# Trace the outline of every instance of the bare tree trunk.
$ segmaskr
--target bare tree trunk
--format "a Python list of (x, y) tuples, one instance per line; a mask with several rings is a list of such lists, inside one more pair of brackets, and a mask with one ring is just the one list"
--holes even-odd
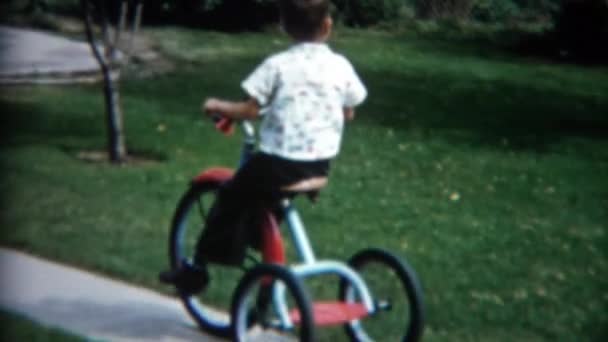
[(85, 25), (86, 35), (93, 54), (100, 66), (103, 78), (104, 86), (104, 93), (106, 113), (106, 122), (108, 138), (108, 151), (111, 162), (116, 163), (122, 163), (126, 160), (127, 154), (124, 130), (123, 115), (120, 103), (120, 96), (117, 82), (115, 83), (112, 74), (114, 64), (115, 46), (108, 41), (108, 37), (107, 18), (103, 14), (103, 33), (107, 52), (105, 57), (101, 53), (98, 46), (95, 41), (93, 30), (93, 22), (89, 0), (81, 0), (81, 4), (85, 21)]
[(118, 89), (118, 85), (115, 85), (110, 72), (104, 73), (104, 93), (106, 105), (106, 109), (108, 110), (107, 120), (108, 142), (108, 147), (110, 159), (114, 163), (121, 163), (126, 160), (127, 154), (124, 130), (123, 114), (120, 104), (120, 94)]

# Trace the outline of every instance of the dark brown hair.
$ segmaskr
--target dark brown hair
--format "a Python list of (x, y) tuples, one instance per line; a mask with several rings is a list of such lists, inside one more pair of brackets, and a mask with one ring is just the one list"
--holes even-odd
[(279, 7), (283, 26), (286, 32), (296, 40), (310, 40), (316, 38), (322, 26), (324, 20), (329, 14), (330, 0), (279, 0)]

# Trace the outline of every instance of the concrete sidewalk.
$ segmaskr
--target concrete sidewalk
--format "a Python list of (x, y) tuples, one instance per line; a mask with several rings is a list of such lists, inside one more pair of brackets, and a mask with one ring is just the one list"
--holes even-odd
[(9, 249), (0, 248), (0, 306), (9, 311), (19, 313), (44, 325), (58, 327), (89, 339), (113, 341), (221, 341), (204, 335), (195, 325), (177, 299), (161, 295), (147, 289), (135, 287), (125, 283), (108, 279), (80, 270), (64, 266)]

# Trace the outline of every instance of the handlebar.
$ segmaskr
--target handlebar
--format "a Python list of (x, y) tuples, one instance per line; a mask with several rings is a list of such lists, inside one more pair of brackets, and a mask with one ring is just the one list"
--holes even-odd
[[(225, 135), (232, 135), (234, 132), (234, 125), (235, 121), (217, 114), (212, 114), (211, 118), (214, 123), (217, 130), (221, 132)], [(246, 120), (241, 120), (241, 127), (245, 136), (245, 140), (248, 142), (255, 142), (255, 130), (254, 126), (250, 121)]]
[(234, 129), (233, 120), (230, 119), (216, 114), (215, 114), (211, 116), (211, 118), (215, 125), (216, 129), (226, 135), (231, 135), (234, 133)]

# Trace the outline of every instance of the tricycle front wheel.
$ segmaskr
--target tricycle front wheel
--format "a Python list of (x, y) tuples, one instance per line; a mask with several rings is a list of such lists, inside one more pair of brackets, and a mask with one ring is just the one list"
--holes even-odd
[[(424, 322), (423, 293), (420, 283), (414, 269), (403, 260), (388, 252), (380, 249), (366, 249), (354, 255), (349, 261), (349, 265), (355, 269), (367, 284), (375, 304), (376, 310), (374, 314), (361, 320), (355, 320), (345, 324), (346, 333), (354, 341), (393, 341), (414, 342), (419, 341), (422, 335)], [(350, 282), (343, 279), (340, 285), (340, 299), (347, 302), (356, 302), (360, 300)]]

